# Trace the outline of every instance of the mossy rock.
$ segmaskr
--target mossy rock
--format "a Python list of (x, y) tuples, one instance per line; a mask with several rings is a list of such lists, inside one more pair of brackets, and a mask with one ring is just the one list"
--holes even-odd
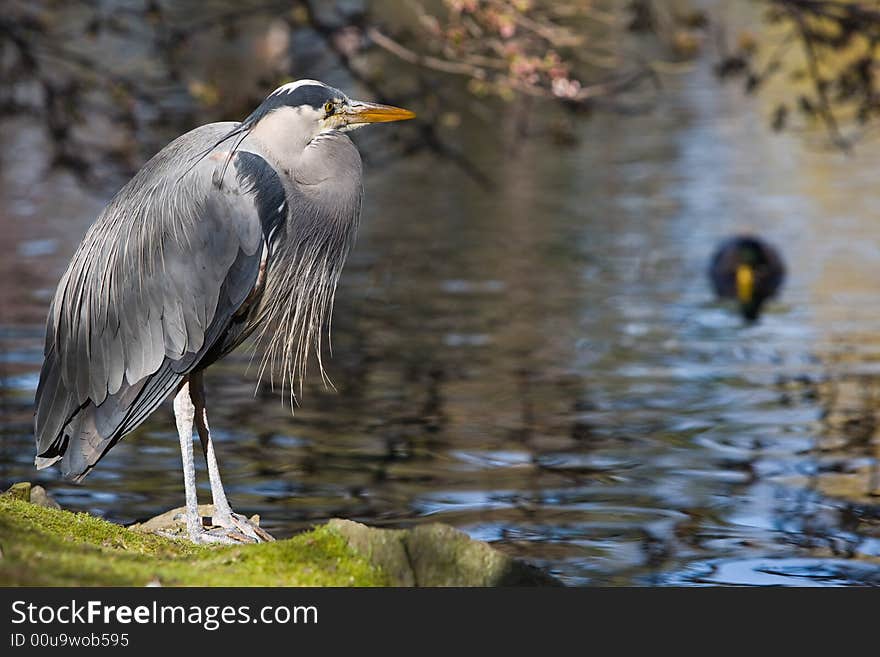
[(405, 530), (376, 529), (349, 520), (333, 519), (327, 526), (346, 538), (349, 546), (381, 568), (394, 586), (422, 586), (429, 587), (452, 586), (561, 586), (561, 582), (535, 567), (506, 555), (483, 542), (473, 540), (464, 533), (448, 525), (437, 523), (421, 525)]
[[(407, 530), (374, 529), (348, 520), (334, 520), (309, 532), (270, 543), (236, 546), (197, 546), (184, 539), (155, 534), (180, 531), (182, 509), (175, 509), (129, 529), (86, 514), (60, 510), (46, 493), (27, 484), (17, 484), (0, 496), (0, 586), (203, 586), (466, 586), (559, 585), (558, 580), (446, 525), (430, 524)], [(212, 509), (207, 505), (199, 510), (209, 516)]]
[(15, 484), (8, 489), (5, 494), (24, 501), (28, 501), (33, 504), (54, 509), (61, 509), (60, 505), (52, 498), (44, 488), (38, 485), (33, 485), (29, 482), (23, 482)]
[(88, 515), (38, 506), (13, 494), (2, 494), (0, 501), (0, 586), (142, 586), (147, 585), (222, 586), (383, 586), (390, 582), (383, 572), (349, 548), (342, 536), (325, 526), (286, 540), (255, 545), (233, 546), (197, 546), (185, 541), (135, 531)]

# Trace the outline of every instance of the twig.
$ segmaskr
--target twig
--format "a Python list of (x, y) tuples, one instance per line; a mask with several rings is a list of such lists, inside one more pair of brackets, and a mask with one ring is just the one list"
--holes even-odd
[(376, 45), (399, 58), (412, 64), (442, 72), (482, 79), (486, 77), (486, 73), (483, 68), (466, 62), (455, 62), (417, 53), (411, 50), (384, 34), (378, 28), (370, 27), (365, 31), (367, 35)]
[[(463, 153), (443, 142), (437, 134), (434, 125), (417, 118), (414, 122), (418, 127), (423, 140), (423, 144), (412, 144), (404, 151), (413, 152), (425, 145), (437, 155), (450, 161), (461, 169), (476, 182), (484, 188), (490, 190), (495, 186), (492, 180), (474, 163)], [(322, 39), (329, 49), (337, 55), (340, 63), (352, 77), (371, 91), (379, 101), (389, 102), (385, 91), (371, 78), (363, 73), (351, 60), (349, 54), (340, 48), (334, 38), (337, 29), (318, 20), (309, 0), (300, 0), (301, 5), (305, 10), (308, 23)]]
[(801, 13), (794, 7), (789, 7), (788, 11), (797, 25), (803, 43), (810, 75), (819, 103), (819, 112), (825, 124), (834, 143), (845, 152), (850, 152), (851, 145), (841, 132), (827, 95), (826, 85), (822, 82), (816, 50), (811, 33)]

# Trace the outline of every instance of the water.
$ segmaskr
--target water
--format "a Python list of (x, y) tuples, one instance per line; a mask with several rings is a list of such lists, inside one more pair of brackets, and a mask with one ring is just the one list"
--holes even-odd
[[(468, 118), (453, 138), (493, 176), (498, 188), (488, 193), (451, 165), (423, 154), (409, 159), (367, 161), (365, 223), (338, 296), (329, 373), (338, 390), (309, 383), (294, 417), (264, 386), (257, 391), (248, 353), (237, 353), (209, 370), (208, 391), (224, 482), (236, 509), (261, 515), (266, 528), (281, 538), (337, 515), (389, 528), (442, 521), (538, 564), (574, 585), (875, 585), (880, 583), (880, 517), (876, 407), (880, 389), (880, 250), (878, 246), (877, 143), (865, 143), (852, 158), (815, 147), (816, 136), (770, 134), (767, 105), (720, 85), (700, 67), (670, 84), (653, 112), (632, 118), (599, 115), (576, 124), (578, 144), (562, 148), (546, 139), (514, 140), (502, 112), (497, 127)], [(112, 451), (80, 487), (32, 469), (31, 402), (41, 361), (42, 322), (54, 285), (86, 227), (107, 198), (64, 174), (47, 174), (39, 161), (12, 160), (10, 153), (40, 152), (42, 139), (25, 120), (1, 127), (7, 150), (0, 177), (2, 210), (0, 377), (0, 485), (26, 479), (46, 485), (64, 506), (127, 524), (183, 503), (178, 447), (168, 406)], [(783, 295), (754, 327), (713, 301), (704, 272), (711, 250), (722, 237), (750, 227), (781, 247), (791, 272)], [(385, 127), (361, 138), (363, 148), (381, 148), (394, 129)]]

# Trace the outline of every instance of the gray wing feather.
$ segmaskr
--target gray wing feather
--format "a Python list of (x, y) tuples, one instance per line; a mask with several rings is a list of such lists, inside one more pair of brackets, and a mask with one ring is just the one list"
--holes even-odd
[(255, 287), (265, 239), (256, 190), (236, 172), (234, 159), (221, 188), (212, 182), (215, 168), (223, 163), (207, 156), (182, 179), (180, 163), (189, 162), (216, 141), (229, 127), (219, 124), (202, 127), (176, 140), (149, 162), (116, 196), (89, 231), (59, 285), (49, 315), (44, 366), (36, 397), (35, 430), (39, 468), (61, 459), (64, 474), (81, 479), (114, 443), (141, 423), (170, 394), (223, 335), (241, 305)]

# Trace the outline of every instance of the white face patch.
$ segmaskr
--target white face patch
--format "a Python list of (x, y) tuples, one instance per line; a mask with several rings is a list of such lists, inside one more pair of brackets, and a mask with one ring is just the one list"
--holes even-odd
[(302, 152), (321, 132), (321, 121), (324, 115), (323, 110), (317, 110), (309, 105), (295, 107), (284, 106), (270, 111), (251, 129), (250, 135), (262, 143), (269, 153), (273, 154), (277, 162), (295, 162)]

